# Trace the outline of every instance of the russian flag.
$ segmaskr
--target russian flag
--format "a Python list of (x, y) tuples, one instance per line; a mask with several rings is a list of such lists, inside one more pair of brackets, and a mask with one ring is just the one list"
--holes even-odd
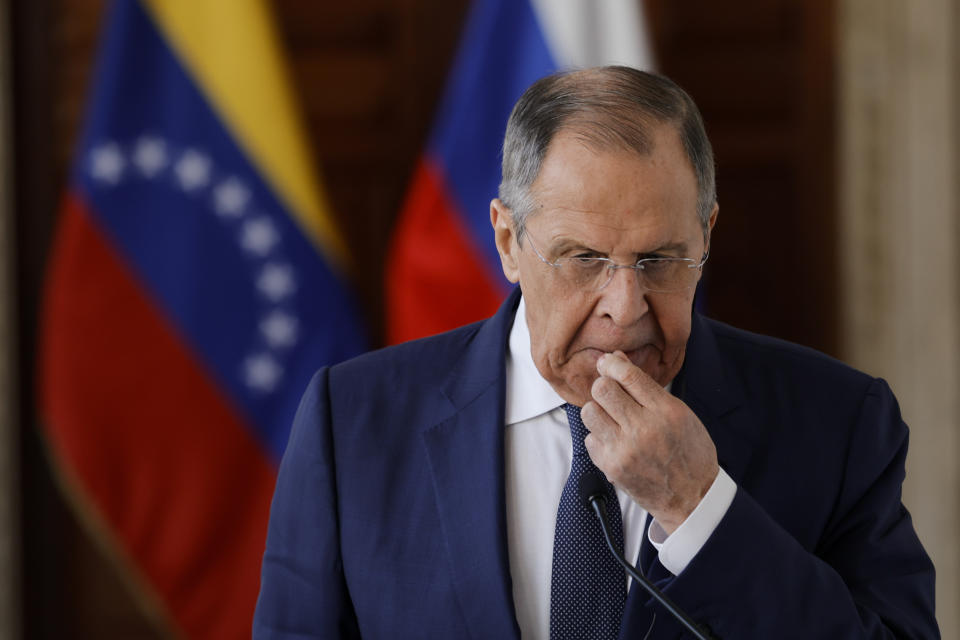
[(359, 353), (367, 345), (362, 323), (343, 281), (346, 254), (317, 183), (280, 55), (277, 36), (265, 0), (115, 0), (105, 29), (98, 70), (49, 268), (42, 329), (40, 413), (55, 468), (83, 518), (140, 590), (139, 599), (168, 631), (191, 638), (249, 637), (275, 475), (300, 396), (315, 369)]
[(503, 277), (489, 222), (489, 202), (498, 192), (503, 132), (513, 104), (532, 82), (555, 71), (616, 63), (646, 70), (652, 66), (639, 0), (475, 0), (470, 12), (458, 54), (454, 62), (428, 144), (418, 163), (393, 235), (386, 276), (388, 342), (395, 343), (447, 330), (492, 315), (508, 291), (509, 284)]

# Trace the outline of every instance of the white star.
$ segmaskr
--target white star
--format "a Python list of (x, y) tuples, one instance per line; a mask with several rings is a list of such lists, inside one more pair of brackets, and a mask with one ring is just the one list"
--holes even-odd
[(110, 142), (102, 145), (92, 150), (90, 156), (90, 173), (97, 181), (114, 185), (118, 184), (125, 167), (126, 163), (118, 144)]
[(191, 149), (186, 151), (177, 163), (175, 169), (178, 178), (181, 186), (185, 191), (193, 191), (204, 186), (209, 182), (211, 165), (209, 158), (197, 151)]
[(262, 257), (268, 254), (274, 247), (279, 242), (280, 238), (275, 226), (269, 218), (261, 217), (247, 222), (244, 224), (241, 232), (240, 243), (243, 248), (249, 252)]
[(257, 279), (256, 284), (261, 293), (273, 302), (278, 302), (292, 294), (296, 288), (293, 276), (293, 272), (290, 266), (274, 263), (267, 263), (263, 268)]
[(241, 215), (250, 197), (249, 191), (238, 178), (229, 178), (216, 187), (214, 192), (215, 208), (218, 213), (225, 216), (235, 217)]
[(291, 346), (297, 342), (298, 326), (298, 319), (282, 311), (274, 310), (260, 322), (260, 330), (271, 347), (275, 348)]
[(244, 376), (245, 382), (250, 388), (264, 392), (270, 392), (276, 387), (283, 374), (283, 369), (270, 354), (260, 354), (246, 358), (244, 365)]
[(141, 137), (138, 141), (135, 148), (133, 156), (133, 161), (144, 176), (149, 179), (154, 177), (162, 170), (166, 167), (168, 159), (167, 155), (165, 142), (161, 139), (150, 137)]

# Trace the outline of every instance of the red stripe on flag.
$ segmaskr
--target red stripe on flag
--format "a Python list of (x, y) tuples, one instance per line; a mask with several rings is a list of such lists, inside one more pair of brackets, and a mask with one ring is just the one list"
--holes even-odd
[(466, 230), (458, 219), (437, 167), (427, 158), (421, 158), (413, 178), (405, 205), (396, 228), (386, 277), (388, 314), (387, 340), (392, 344), (444, 331), (488, 317), (496, 311), (506, 292), (493, 278)]
[(67, 196), (52, 263), (44, 313), (41, 402), (48, 439), (56, 459), (123, 546), (125, 554), (153, 584), (179, 627), (189, 637), (220, 638), (249, 637), (259, 582), (259, 571), (276, 472), (247, 427), (139, 286), (94, 223), (80, 198)]

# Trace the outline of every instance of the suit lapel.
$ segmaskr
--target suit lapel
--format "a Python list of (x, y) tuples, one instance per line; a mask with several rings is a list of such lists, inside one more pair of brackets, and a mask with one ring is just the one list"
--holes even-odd
[(735, 481), (739, 482), (747, 467), (750, 456), (762, 434), (755, 429), (755, 421), (749, 416), (749, 407), (745, 405), (745, 394), (739, 379), (723, 362), (710, 321), (694, 313), (690, 339), (679, 392), (682, 398), (701, 420), (715, 443), (720, 464)]
[[(684, 366), (674, 381), (671, 391), (691, 408), (704, 425), (715, 444), (720, 465), (737, 482), (743, 477), (758, 434), (749, 429), (753, 422), (745, 413), (750, 409), (744, 406), (744, 393), (738, 379), (725, 369), (713, 332), (707, 320), (694, 312)], [(655, 627), (665, 627), (662, 623), (654, 623), (651, 610), (643, 606), (651, 597), (638, 585), (632, 585), (629, 593), (624, 620), (620, 634), (621, 638), (644, 637), (652, 630), (651, 639), (661, 637), (656, 632)], [(652, 518), (648, 518), (641, 543), (639, 567), (646, 577), (663, 588), (672, 575), (659, 561), (656, 550), (650, 542), (647, 534)], [(657, 607), (658, 616), (669, 614)]]
[(508, 299), (494, 317), (480, 326), (467, 345), (457, 367), (450, 374), (444, 392), (454, 408), (454, 414), (425, 430), (422, 435), (432, 476), (442, 533), (445, 539), (456, 592), (471, 635), (476, 638), (520, 638), (513, 601), (507, 548), (504, 477), (504, 375), (507, 338), (519, 298), (518, 289)]

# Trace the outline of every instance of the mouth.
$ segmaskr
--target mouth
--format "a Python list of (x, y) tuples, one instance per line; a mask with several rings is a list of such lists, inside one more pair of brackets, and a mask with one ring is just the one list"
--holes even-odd
[(633, 364), (638, 367), (652, 356), (659, 358), (659, 351), (653, 344), (648, 344), (637, 348), (627, 349), (618, 346), (614, 346), (608, 349), (592, 347), (586, 347), (580, 351), (592, 360), (595, 365), (601, 356), (618, 350), (622, 351)]

